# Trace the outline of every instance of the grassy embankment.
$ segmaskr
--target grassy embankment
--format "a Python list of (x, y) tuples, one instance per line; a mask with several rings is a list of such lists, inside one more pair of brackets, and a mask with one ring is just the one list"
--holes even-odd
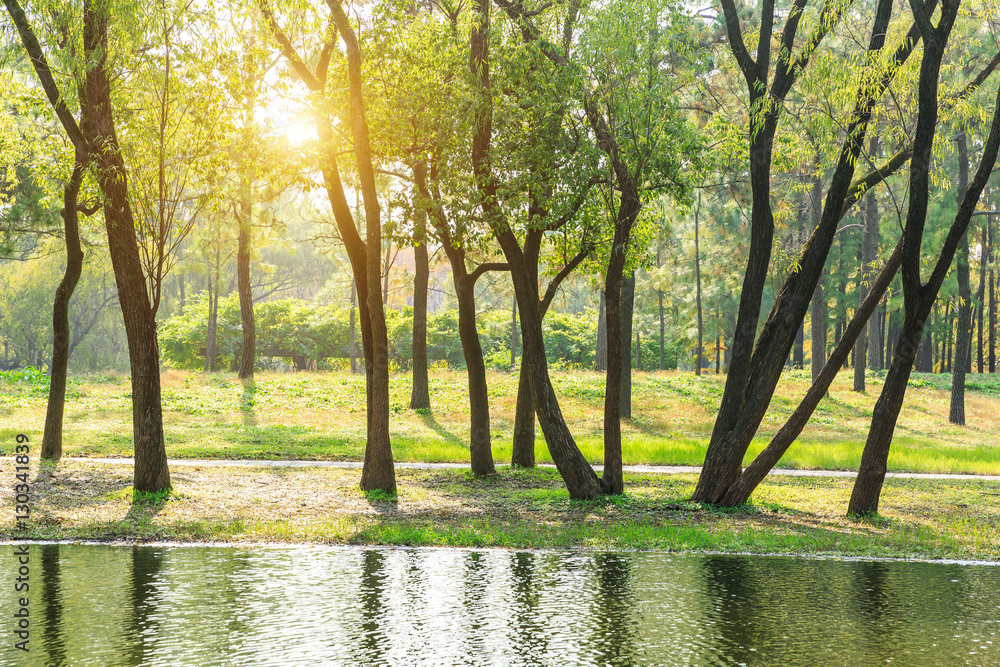
[[(364, 446), (364, 378), (343, 373), (260, 373), (254, 387), (246, 388), (231, 374), (210, 375), (173, 371), (163, 374), (163, 404), (168, 456), (176, 458), (290, 459), (361, 460)], [(915, 375), (898, 426), (889, 465), (892, 470), (1000, 474), (1000, 376), (970, 375), (967, 397), (967, 427), (948, 424), (949, 375)], [(697, 378), (687, 373), (671, 372), (635, 375), (634, 418), (623, 426), (625, 464), (699, 465), (702, 461), (725, 379), (711, 374)], [(468, 462), (468, 405), (464, 372), (438, 371), (431, 373), (432, 412), (421, 415), (409, 409), (410, 379), (406, 373), (391, 378), (391, 424), (394, 454), (398, 461)], [(818, 408), (806, 430), (779, 465), (799, 468), (856, 469), (882, 380), (870, 375), (866, 395), (850, 391), (851, 374), (845, 371)], [(69, 385), (65, 416), (65, 452), (67, 456), (132, 456), (130, 386), (126, 376), (72, 378)], [(602, 430), (604, 375), (590, 372), (553, 373), (553, 379), (567, 422), (588, 459), (598, 464), (603, 457)], [(0, 452), (9, 454), (15, 432), (25, 432), (37, 443), (44, 421), (47, 382), (43, 379), (11, 381), (0, 376)], [(513, 374), (489, 374), (494, 455), (498, 462), (508, 461), (517, 381)], [(786, 373), (748, 458), (756, 454), (790, 414), (809, 385), (807, 372)], [(540, 432), (536, 449), (540, 462), (549, 461)]]
[[(1000, 559), (1000, 487), (991, 481), (888, 480), (883, 493), (882, 515), (871, 521), (851, 521), (843, 516), (853, 480), (840, 478), (771, 478), (762, 485), (751, 506), (726, 513), (686, 502), (695, 484), (695, 475), (626, 475), (626, 496), (589, 502), (570, 501), (557, 473), (550, 467), (531, 471), (503, 469), (493, 477), (478, 480), (465, 470), (399, 470), (396, 502), (367, 497), (358, 489), (360, 470), (248, 468), (178, 465), (172, 469), (174, 491), (167, 497), (142, 497), (133, 503), (130, 466), (66, 459), (32, 474), (32, 514), (27, 532), (14, 532), (12, 521), (0, 524), (0, 539), (149, 540), (415, 545), (477, 547), (619, 549), (805, 554), (838, 556)], [(11, 507), (11, 485), (0, 485), (0, 503)]]

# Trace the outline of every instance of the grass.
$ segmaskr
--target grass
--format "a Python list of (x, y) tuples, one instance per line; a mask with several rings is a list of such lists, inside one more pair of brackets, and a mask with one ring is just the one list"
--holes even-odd
[[(907, 557), (1000, 560), (1000, 487), (993, 481), (887, 479), (879, 517), (864, 522), (843, 517), (853, 480), (838, 478), (772, 478), (765, 481), (749, 506), (723, 512), (687, 502), (695, 482), (695, 475), (626, 475), (626, 495), (589, 502), (571, 501), (556, 472), (550, 469), (516, 470), (505, 468), (489, 478), (477, 478), (462, 470), (399, 470), (397, 496), (361, 493), (358, 470), (174, 466), (172, 493), (152, 495), (132, 493), (130, 466), (67, 459), (33, 472), (31, 517), (27, 531), (16, 531), (11, 520), (0, 526), (2, 539), (261, 542), (529, 548), (557, 548), (806, 554), (845, 557)], [(11, 503), (11, 487), (0, 485), (0, 502)]]
[[(261, 373), (254, 384), (244, 385), (233, 375), (166, 371), (161, 378), (167, 453), (173, 458), (361, 460), (365, 444), (364, 378), (346, 373)], [(913, 377), (896, 433), (889, 468), (900, 471), (1000, 474), (1000, 377), (974, 374), (968, 377), (967, 427), (948, 424), (950, 375), (917, 374)], [(669, 372), (635, 374), (633, 419), (623, 422), (623, 456), (626, 464), (701, 465), (723, 388), (724, 376)], [(390, 380), (391, 432), (395, 459), (402, 461), (467, 462), (469, 429), (466, 378), (463, 372), (438, 370), (430, 374), (431, 412), (409, 410), (410, 377), (396, 373)], [(779, 465), (800, 468), (856, 469), (881, 383), (879, 374), (869, 373), (867, 394), (851, 392), (851, 372), (844, 372), (820, 404), (807, 428)], [(64, 449), (67, 456), (132, 456), (130, 386), (127, 376), (102, 375), (70, 379), (66, 406)], [(602, 434), (604, 375), (592, 372), (554, 372), (553, 381), (564, 414), (586, 458), (597, 464), (603, 459)], [(17, 432), (26, 432), (37, 443), (44, 421), (47, 381), (43, 375), (25, 377), (0, 373), (0, 424), (0, 440), (0, 453), (9, 454)], [(517, 376), (493, 371), (489, 376), (494, 457), (499, 461), (509, 460), (517, 385)], [(790, 414), (809, 385), (808, 371), (793, 371), (784, 375), (747, 460), (756, 454)], [(538, 461), (550, 462), (540, 432), (536, 447)]]

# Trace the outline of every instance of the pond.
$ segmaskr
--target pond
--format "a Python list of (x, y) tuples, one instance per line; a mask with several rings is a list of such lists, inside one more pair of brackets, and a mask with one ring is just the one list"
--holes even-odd
[(336, 547), (262, 547), (116, 546), (35, 544), (28, 547), (28, 653), (15, 648), (19, 607), (17, 544), (0, 546), (0, 607), (3, 615), (0, 665), (161, 665), (165, 666), (264, 665), (913, 665), (1000, 664), (1000, 569), (991, 565), (822, 560), (783, 557)]

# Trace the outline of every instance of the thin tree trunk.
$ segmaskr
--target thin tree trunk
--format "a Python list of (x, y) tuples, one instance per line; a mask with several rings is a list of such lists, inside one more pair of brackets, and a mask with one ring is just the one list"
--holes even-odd
[(976, 299), (978, 320), (977, 335), (977, 371), (981, 374), (985, 372), (984, 357), (984, 327), (986, 272), (988, 252), (989, 248), (988, 229), (989, 217), (985, 217), (981, 229), (981, 248), (979, 285)]
[(659, 350), (660, 354), (659, 359), (659, 370), (661, 371), (665, 370), (665, 327), (663, 303), (663, 290), (658, 290), (659, 325)]
[(249, 187), (246, 186), (241, 203), (241, 208), (237, 263), (237, 277), (242, 329), (242, 342), (239, 357), (238, 378), (253, 380), (256, 355), (256, 334), (252, 287), (250, 277), (250, 265), (252, 221), (252, 210)]
[[(814, 383), (826, 362), (827, 316), (824, 290), (825, 274), (821, 273), (816, 285), (811, 302), (811, 363), (812, 379)], [(815, 178), (811, 192), (811, 214), (814, 229), (818, 227), (822, 213), (822, 182)]]
[(63, 219), (67, 258), (64, 276), (56, 290), (53, 306), (53, 350), (48, 401), (40, 457), (44, 459), (58, 460), (62, 453), (62, 432), (70, 341), (70, 331), (68, 315), (69, 304), (82, 272), (83, 256), (79, 232), (78, 206), (77, 202), (79, 191), (85, 171), (86, 156), (77, 150), (73, 170), (69, 181), (64, 187), (64, 202), (61, 215)]
[[(874, 276), (874, 263), (876, 259), (879, 236), (879, 222), (878, 207), (874, 191), (866, 194), (865, 219), (862, 243), (862, 267), (858, 287), (859, 305), (864, 302), (870, 290), (870, 284)], [(854, 367), (853, 390), (857, 392), (864, 392), (866, 388), (865, 379), (865, 372), (868, 362), (869, 338), (873, 329), (871, 320), (869, 320), (867, 336), (860, 336), (854, 348)], [(879, 141), (877, 137), (872, 137), (869, 143), (869, 153), (874, 159), (879, 149)]]
[(516, 365), (517, 342), (518, 338), (517, 331), (517, 303), (516, 298), (512, 298), (512, 309), (510, 339), (510, 351), (511, 355), (510, 370), (512, 373)]
[(633, 322), (635, 287), (635, 277), (634, 272), (623, 277), (621, 290), (622, 294), (621, 307), (621, 338), (622, 356), (620, 402), (620, 418), (629, 420), (632, 416), (631, 385), (632, 373), (631, 338)]
[(351, 306), (349, 320), (349, 351), (352, 374), (358, 374), (357, 361), (356, 330), (356, 318), (355, 314), (356, 306), (356, 281), (352, 278), (351, 289)]
[[(697, 323), (697, 346), (695, 366), (695, 372), (696, 376), (700, 376), (702, 371), (703, 359), (703, 337), (704, 331), (703, 320), (702, 297), (700, 265), (699, 220), (701, 194), (699, 191), (698, 200), (698, 204), (695, 210), (695, 256)], [(661, 371), (663, 366), (662, 359), (662, 292), (661, 293), (660, 303), (661, 325)]]
[(607, 335), (606, 312), (606, 294), (604, 289), (600, 289), (600, 295), (599, 314), (597, 330), (597, 338), (595, 354), (595, 371), (603, 372), (607, 370)]

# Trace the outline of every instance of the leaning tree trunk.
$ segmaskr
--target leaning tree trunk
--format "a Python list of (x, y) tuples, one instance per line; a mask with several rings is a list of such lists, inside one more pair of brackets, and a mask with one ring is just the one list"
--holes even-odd
[[(971, 341), (971, 318), (970, 314), (971, 294), (969, 267), (969, 255), (968, 232), (966, 231), (961, 240), (957, 249), (956, 268), (959, 296), (954, 362), (952, 370), (952, 383), (950, 401), (949, 422), (959, 425), (965, 425), (965, 379)], [(957, 197), (960, 203), (968, 187), (968, 153), (965, 133), (961, 130), (956, 138), (959, 166), (959, 179)]]
[(48, 402), (40, 456), (44, 459), (58, 460), (62, 453), (62, 431), (70, 340), (70, 332), (68, 316), (69, 303), (82, 272), (83, 253), (80, 241), (77, 200), (85, 169), (86, 156), (77, 151), (73, 170), (70, 180), (64, 187), (64, 204), (61, 214), (64, 224), (67, 258), (64, 276), (56, 291), (53, 307), (53, 351)]
[(416, 241), (414, 245), (415, 274), (413, 300), (412, 373), (412, 387), (410, 405), (411, 409), (430, 409), (427, 350), (427, 308), (429, 273), (429, 262), (426, 241), (426, 211), (419, 208), (416, 212)]

